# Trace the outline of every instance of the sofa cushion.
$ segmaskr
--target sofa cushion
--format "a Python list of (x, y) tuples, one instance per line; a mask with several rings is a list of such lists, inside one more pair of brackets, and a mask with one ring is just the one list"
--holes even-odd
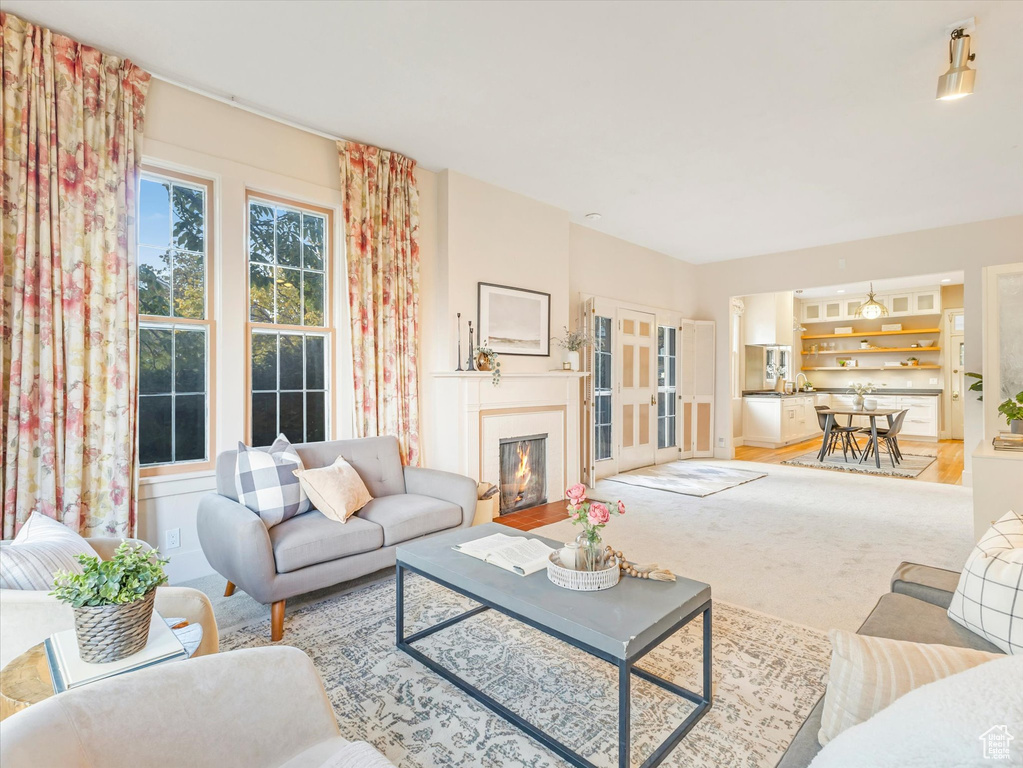
[(462, 509), (458, 505), (431, 497), (412, 494), (378, 497), (367, 504), (355, 517), (378, 524), (383, 530), (384, 537), (383, 546), (390, 546), (431, 533), (458, 526), (462, 521)]
[(38, 511), (33, 511), (12, 541), (4, 542), (0, 548), (0, 589), (49, 590), (53, 588), (54, 574), (63, 571), (80, 574), (84, 571), (77, 559), (77, 555), (99, 556), (85, 539), (75, 531)]
[(890, 593), (882, 596), (870, 615), (858, 630), (859, 634), (922, 643), (933, 643), (998, 653), (1000, 649), (991, 643), (950, 620), (944, 609), (906, 595)]
[(328, 518), (315, 509), (275, 526), (268, 531), (278, 573), (287, 573), (320, 563), (332, 561), (348, 556), (378, 549), (384, 544), (384, 532), (379, 525), (354, 517), (342, 524)]
[(293, 473), (295, 469), (304, 469), (302, 460), (284, 434), (280, 434), (267, 451), (248, 447), (239, 441), (235, 467), (236, 494), (239, 501), (261, 518), (268, 529), (310, 509), (310, 502), (302, 488), (299, 480)]
[(993, 643), (1006, 653), (1023, 655), (1023, 515), (1010, 511), (991, 526), (978, 542), (968, 558), (948, 609), (948, 617)]

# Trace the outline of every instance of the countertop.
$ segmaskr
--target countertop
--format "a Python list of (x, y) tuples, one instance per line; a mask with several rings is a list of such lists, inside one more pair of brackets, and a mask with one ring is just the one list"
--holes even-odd
[[(766, 398), (775, 398), (779, 399), (808, 396), (816, 394), (853, 394), (846, 388), (821, 388), (810, 391), (804, 391), (781, 395), (772, 391), (743, 391), (743, 397)], [(941, 396), (942, 389), (902, 388), (894, 388), (888, 387), (876, 390), (864, 397), (871, 397), (893, 395)]]

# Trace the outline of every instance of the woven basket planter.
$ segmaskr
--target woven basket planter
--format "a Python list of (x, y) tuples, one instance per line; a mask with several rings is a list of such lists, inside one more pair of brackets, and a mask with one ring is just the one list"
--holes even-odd
[(85, 606), (74, 609), (75, 627), (80, 656), (83, 661), (97, 663), (116, 661), (142, 650), (147, 643), (155, 599), (155, 587), (141, 599), (131, 603), (101, 606)]

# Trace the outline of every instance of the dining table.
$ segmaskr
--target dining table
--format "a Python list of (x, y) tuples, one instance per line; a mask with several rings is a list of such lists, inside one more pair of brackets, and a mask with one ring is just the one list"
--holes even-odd
[[(898, 409), (880, 409), (868, 410), (863, 408), (844, 407), (822, 409), (820, 413), (826, 416), (823, 440), (818, 456), (818, 461), (825, 461), (832, 430), (836, 423), (836, 416), (848, 416), (848, 426), (852, 425), (853, 416), (865, 416), (869, 418), (871, 440), (874, 445), (874, 455), (876, 467), (880, 470), (880, 453), (877, 447), (877, 426), (876, 421), (878, 417), (887, 417), (888, 427), (892, 427), (894, 414), (900, 413)], [(867, 454), (866, 449), (860, 453), (859, 463), (863, 463)]]

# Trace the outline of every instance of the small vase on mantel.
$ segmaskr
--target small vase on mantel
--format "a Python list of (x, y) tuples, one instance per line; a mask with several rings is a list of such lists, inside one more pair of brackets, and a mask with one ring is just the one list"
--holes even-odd
[(585, 532), (578, 535), (576, 541), (577, 551), (576, 570), (595, 571), (604, 569), (604, 546), (599, 534), (589, 535)]
[(563, 353), (563, 362), (568, 364), (567, 370), (576, 371), (576, 372), (580, 370), (580, 355), (579, 351), (573, 351), (565, 350)]

